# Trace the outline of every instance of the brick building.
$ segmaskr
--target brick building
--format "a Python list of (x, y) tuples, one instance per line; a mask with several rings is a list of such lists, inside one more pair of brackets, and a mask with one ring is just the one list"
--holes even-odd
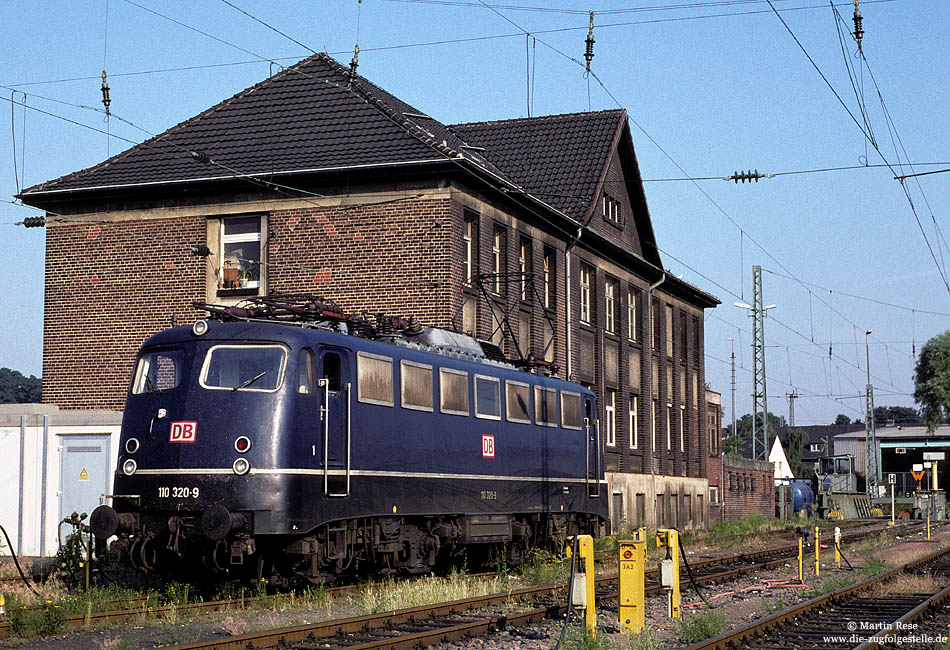
[[(231, 302), (266, 293), (317, 293), (332, 298), (346, 310), (412, 315), (428, 325), (459, 328), (499, 343), (510, 356), (530, 354), (553, 362), (562, 374), (596, 389), (614, 523), (704, 525), (707, 493), (702, 311), (719, 303), (713, 296), (664, 272), (654, 237), (625, 110), (619, 110), (446, 126), (406, 104), (322, 54), (310, 57), (155, 137), (96, 166), (23, 190), (22, 201), (48, 211), (44, 347), (43, 399), (65, 408), (121, 409), (135, 350), (145, 337), (171, 324), (173, 313), (183, 325), (200, 317), (191, 302)], [(509, 313), (510, 331), (497, 328), (501, 312)]]
[(722, 440), (723, 435), (722, 426), (721, 393), (705, 389), (707, 444), (707, 477), (709, 485), (709, 522), (721, 521), (724, 517), (724, 511), (722, 507), (722, 475), (723, 471)]

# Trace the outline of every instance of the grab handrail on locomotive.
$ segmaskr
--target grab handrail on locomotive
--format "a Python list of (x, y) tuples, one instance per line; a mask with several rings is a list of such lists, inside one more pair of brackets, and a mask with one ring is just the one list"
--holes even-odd
[(144, 342), (136, 359), (125, 405), (112, 501), (92, 512), (90, 527), (110, 559), (144, 571), (173, 576), (266, 579), (277, 586), (322, 582), (364, 574), (423, 573), (465, 557), (469, 567), (502, 562), (517, 565), (532, 547), (562, 548), (569, 534), (602, 534), (607, 518), (603, 455), (594, 394), (583, 386), (555, 377), (551, 365), (530, 358), (511, 364), (496, 346), (453, 331), (424, 327), (414, 319), (347, 314), (330, 300), (310, 295), (282, 295), (256, 299), (231, 306), (196, 303), (210, 318), (159, 332)]

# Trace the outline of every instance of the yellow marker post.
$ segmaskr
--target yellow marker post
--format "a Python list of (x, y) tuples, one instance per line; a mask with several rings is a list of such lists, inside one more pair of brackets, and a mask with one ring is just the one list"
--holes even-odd
[(679, 574), (679, 548), (678, 531), (674, 529), (657, 529), (657, 548), (667, 547), (667, 558), (660, 563), (660, 584), (668, 593), (668, 615), (672, 618), (679, 618), (681, 614), (681, 598)]
[(835, 527), (834, 532), (834, 540), (835, 554), (834, 565), (835, 569), (841, 569), (841, 555), (840, 548), (841, 532), (839, 527)]
[(6, 615), (5, 598), (3, 594), (4, 593), (0, 593), (0, 615)]
[(820, 571), (819, 557), (820, 555), (820, 531), (819, 526), (815, 526), (815, 575), (818, 576)]
[(621, 633), (630, 634), (638, 634), (643, 631), (645, 624), (645, 572), (646, 550), (646, 528), (640, 528), (635, 532), (633, 541), (619, 541), (619, 623)]
[[(595, 575), (594, 564), (593, 539), (591, 535), (577, 535), (577, 561), (578, 571), (583, 573), (583, 583), (578, 583), (576, 575), (574, 582), (574, 592), (570, 596), (574, 607), (585, 610), (585, 625), (590, 635), (596, 639), (596, 617), (594, 579)], [(573, 538), (569, 537), (567, 549), (568, 556), (570, 558)]]
[(798, 575), (800, 583), (804, 583), (803, 560), (804, 547), (803, 546), (803, 535), (799, 534), (798, 541)]

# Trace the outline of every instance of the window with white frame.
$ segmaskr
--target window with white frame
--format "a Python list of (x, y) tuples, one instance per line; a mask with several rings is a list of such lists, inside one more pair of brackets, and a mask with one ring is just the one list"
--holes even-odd
[(553, 249), (545, 248), (543, 256), (543, 271), (544, 293), (544, 308), (551, 309), (555, 307), (556, 285), (555, 260), (555, 253)]
[(652, 449), (655, 453), (657, 449), (657, 410), (657, 400), (652, 400), (651, 405), (651, 427)]
[(622, 225), (623, 221), (622, 208), (620, 201), (606, 194), (602, 194), (602, 214), (605, 219), (617, 225)]
[(473, 244), (473, 240), (475, 225), (474, 217), (467, 215), (464, 221), (463, 240), (464, 255), (463, 264), (463, 283), (468, 284), (473, 274), (473, 257), (474, 251)]
[(616, 446), (616, 390), (607, 389), (605, 392), (605, 413), (606, 445), (611, 447)]
[(635, 394), (629, 397), (629, 409), (628, 413), (629, 421), (630, 441), (629, 443), (630, 449), (638, 449), (638, 398)]
[(668, 403), (667, 405), (666, 430), (666, 448), (668, 451), (672, 450), (672, 423), (673, 411), (672, 404)]
[(819, 443), (811, 443), (809, 446), (809, 452), (814, 453), (818, 453), (822, 451), (822, 449), (823, 445)]
[(587, 265), (581, 264), (580, 267), (580, 320), (584, 323), (590, 323), (592, 311), (591, 308), (591, 285), (593, 273), (593, 269)]
[(638, 290), (630, 286), (627, 293), (627, 306), (628, 328), (628, 339), (633, 341), (637, 340), (637, 331), (638, 327), (637, 316), (637, 306)]
[(685, 406), (680, 404), (679, 433), (679, 449), (681, 452), (685, 452)]
[(222, 263), (219, 280), (219, 289), (257, 289), (261, 288), (263, 218), (259, 215), (249, 216), (227, 217), (222, 220), (220, 249)]
[(616, 331), (616, 311), (617, 289), (617, 283), (615, 280), (608, 278), (605, 283), (605, 330), (612, 333)]
[(494, 293), (502, 293), (503, 284), (502, 275), (505, 271), (506, 263), (505, 257), (506, 241), (506, 232), (504, 227), (496, 225), (493, 234), (493, 246), (492, 250), (493, 258), (493, 273), (495, 274), (494, 289)]

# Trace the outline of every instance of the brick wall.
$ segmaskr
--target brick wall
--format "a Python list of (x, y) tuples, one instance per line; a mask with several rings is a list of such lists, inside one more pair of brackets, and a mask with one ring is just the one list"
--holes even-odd
[(775, 511), (774, 470), (772, 463), (730, 456), (723, 456), (723, 475), (721, 479), (721, 495), (725, 519), (737, 519), (755, 512), (772, 519)]

